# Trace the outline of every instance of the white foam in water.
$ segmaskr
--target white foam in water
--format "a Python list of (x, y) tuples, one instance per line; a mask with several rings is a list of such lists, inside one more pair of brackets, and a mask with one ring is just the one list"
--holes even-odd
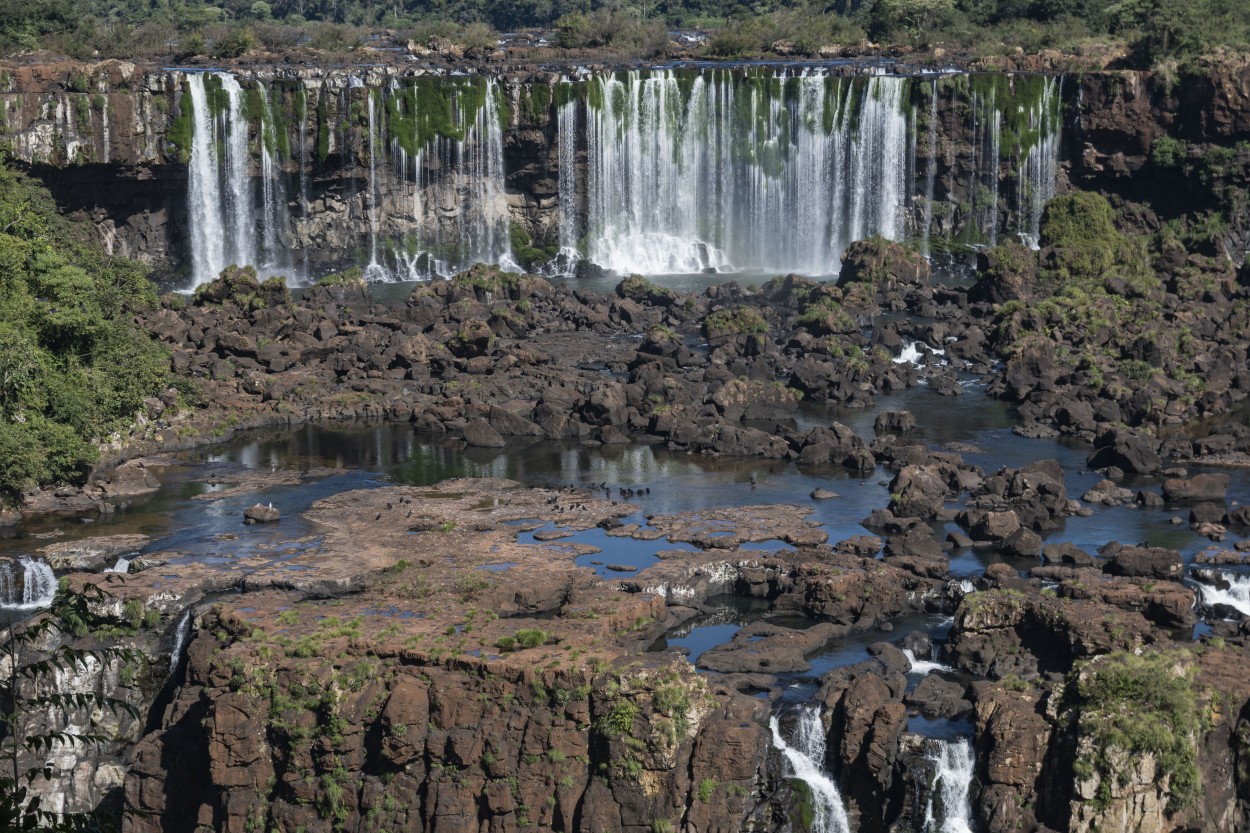
[(1244, 616), (1250, 616), (1250, 574), (1242, 574), (1223, 571), (1215, 571), (1221, 579), (1229, 585), (1226, 589), (1205, 583), (1198, 584), (1203, 603), (1210, 606), (1223, 605), (1236, 609)]
[(15, 564), (8, 560), (0, 566), (0, 608), (11, 610), (35, 610), (49, 607), (55, 597), (58, 583), (51, 567), (43, 561), (35, 560), (23, 554)]
[(904, 649), (903, 652), (911, 666), (911, 673), (926, 675), (935, 671), (942, 672), (951, 672), (953, 669), (941, 663), (929, 660), (921, 660), (916, 658), (913, 652), (909, 649)]
[(131, 559), (125, 556), (119, 556), (117, 562), (112, 566), (105, 569), (104, 572), (109, 573), (128, 573), (131, 561)]
[(969, 788), (975, 772), (975, 758), (970, 744), (965, 738), (956, 741), (936, 740), (930, 758), (936, 765), (936, 776), (930, 792), (923, 830), (927, 833), (972, 833)]
[[(921, 342), (915, 341), (905, 343), (899, 356), (893, 359), (894, 363), (899, 364), (907, 363), (920, 367), (922, 358), (925, 356), (925, 352), (920, 349)], [(944, 356), (944, 350), (930, 347), (927, 352), (940, 357)]]
[(785, 757), (793, 775), (806, 783), (810, 790), (814, 819), (811, 828), (812, 833), (850, 833), (849, 821), (837, 785), (824, 770), (826, 743), (818, 706), (807, 705), (800, 708), (797, 724), (798, 735), (792, 748), (781, 735), (778, 716), (773, 715), (770, 720), (773, 744)]

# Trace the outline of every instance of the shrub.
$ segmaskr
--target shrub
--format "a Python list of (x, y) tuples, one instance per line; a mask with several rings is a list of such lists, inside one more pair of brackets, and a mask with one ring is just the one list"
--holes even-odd
[[(1188, 662), (1189, 654), (1183, 650), (1167, 652), (1147, 651), (1140, 656), (1122, 651), (1098, 658), (1077, 671), (1069, 690), (1078, 703), (1080, 732), (1092, 742), (1093, 759), (1078, 761), (1078, 769), (1091, 775), (1097, 772), (1104, 782), (1127, 777), (1129, 773), (1117, 772), (1113, 761), (1126, 760), (1133, 766), (1148, 754), (1157, 760), (1157, 779), (1167, 779), (1169, 790), (1168, 810), (1173, 813), (1192, 804), (1201, 793), (1201, 776), (1197, 766), (1197, 746), (1204, 728), (1204, 716), (1193, 683), (1194, 671)], [(1124, 757), (1112, 753), (1116, 751), (1127, 753)]]

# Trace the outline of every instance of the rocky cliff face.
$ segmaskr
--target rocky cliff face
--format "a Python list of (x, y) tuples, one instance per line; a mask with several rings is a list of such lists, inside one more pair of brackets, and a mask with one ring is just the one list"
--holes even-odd
[[(586, 124), (576, 125), (576, 147), (561, 151), (559, 111), (570, 95), (586, 97), (585, 81), (566, 83), (552, 73), (522, 72), (493, 79), (422, 76), (419, 71), (393, 67), (325, 69), (280, 67), (240, 70), (237, 100), (209, 84), (207, 110), (221, 132), (233, 118), (250, 136), (244, 188), (258, 218), (277, 217), (272, 241), (258, 242), (254, 260), (290, 274), (316, 273), (376, 259), (379, 239), (394, 269), (430, 270), (432, 261), (470, 256), (466, 249), (488, 234), (498, 238), (475, 258), (510, 253), (529, 262), (555, 253), (564, 214), (586, 220), (587, 204), (561, 205), (561, 167), (573, 166), (579, 179), (587, 178)], [(109, 62), (95, 65), (12, 66), (0, 72), (0, 142), (48, 182), (65, 208), (91, 217), (106, 247), (151, 261), (170, 274), (190, 272), (193, 225), (188, 186), (195, 121), (185, 72)], [(1213, 175), (1184, 187), (1193, 206), (1209, 198), (1213, 188), (1227, 193), (1227, 245), (1242, 247), (1246, 223), (1230, 189), (1241, 183), (1237, 143), (1248, 137), (1245, 99), (1250, 73), (1244, 66), (1221, 66), (1175, 85), (1145, 73), (1092, 73), (1056, 81), (1064, 151), (1073, 182), (1146, 200), (1185, 179), (1182, 162), (1205, 162)], [(909, 120), (903, 225), (909, 235), (976, 242), (1029, 229), (1038, 176), (1063, 179), (1062, 171), (1035, 170), (1040, 116), (1043, 92), (1025, 76), (985, 74), (911, 83), (901, 102)], [(473, 129), (488, 87), (498, 140), (485, 122)], [(479, 188), (478, 179), (498, 175), (500, 192)], [(418, 238), (426, 261), (404, 264), (404, 252), (415, 259)], [(278, 250), (300, 250), (300, 256), (278, 261)]]

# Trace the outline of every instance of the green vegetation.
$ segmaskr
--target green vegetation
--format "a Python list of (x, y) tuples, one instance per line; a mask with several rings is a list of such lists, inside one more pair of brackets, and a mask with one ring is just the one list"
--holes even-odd
[(143, 398), (155, 395), (169, 383), (168, 356), (164, 349), (130, 322), (131, 311), (155, 304), (155, 292), (141, 264), (107, 256), (86, 240), (87, 231), (58, 216), (52, 199), (41, 186), (6, 168), (0, 168), (0, 458), (6, 462), (0, 473), (0, 493), (9, 496), (36, 485), (83, 482), (99, 455), (93, 441), (128, 426), (143, 406)]
[(1089, 755), (1080, 759), (1073, 765), (1079, 777), (1088, 778), (1096, 774), (1101, 778), (1097, 801), (1105, 806), (1111, 797), (1111, 781), (1123, 783), (1132, 775), (1128, 768), (1137, 767), (1147, 755), (1153, 757), (1157, 765), (1156, 778), (1161, 787), (1166, 778), (1169, 813), (1190, 806), (1201, 794), (1201, 777), (1197, 765), (1197, 748), (1207, 720), (1194, 684), (1194, 670), (1189, 664), (1186, 650), (1164, 652), (1149, 651), (1139, 655), (1123, 651), (1098, 658), (1074, 672), (1068, 691), (1078, 710), (1080, 733), (1091, 741)]
[(756, 309), (744, 305), (740, 305), (732, 308), (719, 310), (709, 314), (703, 323), (703, 335), (710, 339), (730, 335), (764, 333), (768, 331), (768, 323)]
[(742, 4), (734, 0), (630, 0), (624, 3), (601, 0), (470, 0), (454, 3), (444, 0), (187, 0), (175, 4), (106, 0), (32, 0), (0, 4), (0, 53), (43, 48), (78, 58), (191, 57), (237, 58), (251, 51), (313, 50), (332, 57), (344, 56), (365, 46), (451, 43), (469, 51), (495, 48), (498, 32), (535, 27), (554, 28), (553, 44), (559, 48), (604, 48), (637, 57), (657, 57), (670, 49), (669, 27), (705, 26), (716, 30), (703, 51), (711, 58), (742, 58), (765, 54), (827, 56), (871, 42), (890, 48), (923, 49), (939, 46), (980, 57), (1055, 49), (1081, 51), (1127, 47), (1132, 61), (1141, 66), (1183, 64), (1222, 48), (1245, 49), (1250, 42), (1250, 8), (1241, 0), (885, 0), (828, 4), (799, 0)]

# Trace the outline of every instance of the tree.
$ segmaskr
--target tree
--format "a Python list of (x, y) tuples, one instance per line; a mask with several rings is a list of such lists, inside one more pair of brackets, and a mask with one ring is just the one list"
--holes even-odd
[(11, 623), (0, 649), (0, 831), (107, 831), (114, 825), (100, 812), (56, 812), (44, 809), (42, 799), (33, 789), (40, 779), (50, 779), (54, 775), (47, 756), (64, 747), (88, 748), (113, 739), (95, 732), (71, 730), (71, 718), (97, 711), (123, 712), (136, 720), (140, 713), (129, 703), (94, 692), (58, 691), (65, 676), (88, 672), (91, 668), (134, 663), (137, 656), (129, 649), (110, 647), (82, 648), (73, 644), (101, 620), (91, 609), (99, 602), (113, 597), (97, 584), (87, 584), (82, 591), (69, 591), (63, 582), (50, 609), (32, 620)]

